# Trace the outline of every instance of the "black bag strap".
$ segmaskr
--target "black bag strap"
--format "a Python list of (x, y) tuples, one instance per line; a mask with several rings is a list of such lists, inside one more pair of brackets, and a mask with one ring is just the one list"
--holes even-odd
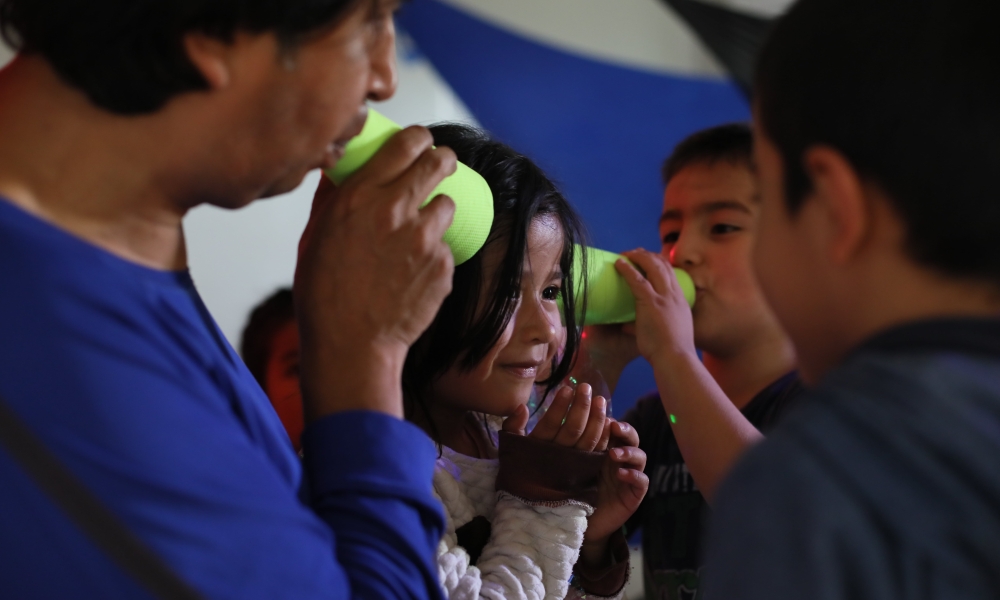
[(76, 525), (91, 541), (155, 598), (171, 600), (195, 600), (203, 597), (176, 574), (166, 563), (135, 535), (74, 475), (60, 461), (0, 397), (0, 443), (17, 463), (29, 474), (36, 484)]

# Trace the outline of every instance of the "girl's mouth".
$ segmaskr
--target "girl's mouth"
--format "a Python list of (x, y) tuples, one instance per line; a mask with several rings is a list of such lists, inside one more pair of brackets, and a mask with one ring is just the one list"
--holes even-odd
[(502, 366), (504, 370), (518, 378), (534, 380), (536, 377), (538, 368), (540, 363), (534, 362), (525, 362), (523, 363), (511, 363), (503, 365)]

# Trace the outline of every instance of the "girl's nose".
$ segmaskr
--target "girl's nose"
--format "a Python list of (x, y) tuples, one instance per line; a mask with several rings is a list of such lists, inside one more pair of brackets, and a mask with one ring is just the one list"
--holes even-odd
[(519, 320), (523, 321), (525, 337), (534, 343), (551, 344), (556, 340), (561, 324), (558, 320), (558, 314), (555, 314), (555, 320), (545, 309), (539, 298), (524, 298), (522, 302)]

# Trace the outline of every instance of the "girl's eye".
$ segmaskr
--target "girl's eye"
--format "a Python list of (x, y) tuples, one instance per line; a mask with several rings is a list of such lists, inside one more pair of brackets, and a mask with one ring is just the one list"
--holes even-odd
[(543, 299), (548, 300), (554, 300), (558, 299), (560, 292), (560, 287), (556, 286), (549, 286), (543, 290), (542, 295)]
[(733, 225), (723, 224), (719, 224), (713, 225), (710, 231), (714, 235), (719, 235), (731, 233), (742, 230), (741, 228)]
[(676, 243), (679, 237), (679, 232), (669, 232), (662, 236), (661, 244), (667, 245)]

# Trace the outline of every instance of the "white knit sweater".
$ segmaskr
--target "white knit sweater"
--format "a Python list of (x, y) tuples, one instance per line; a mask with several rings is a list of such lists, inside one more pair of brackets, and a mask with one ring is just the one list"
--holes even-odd
[[(571, 500), (560, 502), (530, 502), (507, 493), (494, 491), (500, 461), (493, 459), (476, 459), (443, 447), (441, 457), (437, 460), (433, 483), (435, 492), (445, 508), (446, 528), (438, 552), (439, 575), (446, 594), (451, 600), (492, 599), (541, 599), (560, 600), (577, 592), (568, 588), (573, 566), (578, 558), (588, 517), (594, 510), (589, 504)], [(484, 516), (491, 523), (491, 533), (476, 564), (471, 566), (469, 553), (457, 541), (456, 530), (477, 516)]]

